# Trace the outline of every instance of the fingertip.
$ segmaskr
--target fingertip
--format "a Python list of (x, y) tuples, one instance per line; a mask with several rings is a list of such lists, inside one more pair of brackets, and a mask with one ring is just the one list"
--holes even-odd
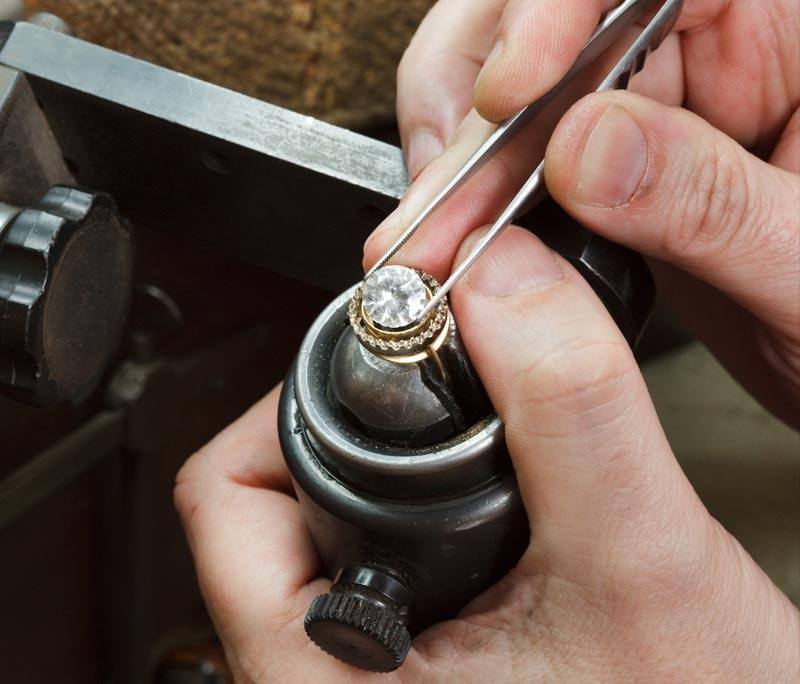
[(502, 38), (498, 38), (476, 80), (473, 92), (473, 101), (475, 109), (484, 119), (496, 123), (500, 122), (514, 112), (514, 108), (517, 96), (511, 87), (512, 78), (509, 72), (514, 70), (514, 65), (509, 63), (506, 41)]
[(496, 42), (477, 78), (473, 94), (474, 107), (483, 117), (494, 122), (500, 122), (536, 100), (558, 83), (576, 59), (595, 27), (606, 4), (604, 0), (515, 0), (510, 0), (505, 9), (496, 34)]
[(582, 152), (592, 131), (607, 109), (614, 105), (614, 95), (607, 93), (598, 93), (585, 97), (568, 110), (556, 127), (549, 141), (545, 156), (545, 177), (550, 194), (560, 204), (566, 207), (572, 199), (578, 182), (578, 174)]
[[(526, 332), (518, 326), (522, 311), (531, 307), (533, 298), (549, 298), (548, 290), (554, 289), (566, 276), (562, 260), (529, 231), (512, 225), (473, 265), (453, 290), (451, 299), (460, 330), (473, 362), (487, 389), (496, 408), (504, 416), (513, 400), (508, 393), (509, 374), (521, 363), (520, 358), (531, 351), (529, 344), (518, 344)], [(486, 226), (475, 231), (464, 240), (457, 254), (456, 263), (463, 261), (487, 232)]]
[(528, 50), (523, 50), (513, 41), (499, 39), (476, 80), (473, 95), (473, 103), (476, 110), (484, 119), (494, 123), (500, 123), (534, 101), (555, 84), (562, 74), (561, 64), (542, 65), (533, 72), (531, 62), (541, 61), (531, 56)]
[(641, 201), (652, 182), (653, 168), (658, 162), (653, 141), (659, 136), (653, 132), (653, 107), (663, 107), (640, 95), (622, 91), (589, 95), (570, 109), (557, 126), (549, 142), (545, 158), (545, 178), (552, 197), (567, 210), (581, 220), (586, 220), (587, 214), (620, 209)]

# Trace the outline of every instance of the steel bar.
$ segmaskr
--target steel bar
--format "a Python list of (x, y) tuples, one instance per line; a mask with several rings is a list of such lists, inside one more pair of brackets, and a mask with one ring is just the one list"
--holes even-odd
[(362, 240), (395, 205), (408, 184), (401, 151), (396, 147), (65, 35), (23, 23), (1, 23), (0, 28), (0, 63), (26, 75), (70, 167), (80, 184), (110, 192), (124, 214), (137, 224), (182, 234), (199, 243), (275, 271), (332, 290), (340, 290), (358, 280)]

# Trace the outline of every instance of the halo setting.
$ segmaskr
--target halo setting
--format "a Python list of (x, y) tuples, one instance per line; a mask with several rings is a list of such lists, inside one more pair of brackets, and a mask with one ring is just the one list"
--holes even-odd
[(389, 266), (378, 270), (356, 289), (348, 309), (348, 319), (359, 341), (370, 351), (380, 356), (401, 362), (416, 361), (439, 348), (448, 337), (453, 325), (446, 299), (444, 300), (425, 318), (419, 319), (427, 303), (439, 287), (439, 283), (429, 275), (403, 266)]

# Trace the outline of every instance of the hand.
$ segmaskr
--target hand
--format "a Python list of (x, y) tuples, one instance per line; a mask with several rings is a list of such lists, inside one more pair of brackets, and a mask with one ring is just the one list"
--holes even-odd
[[(800, 620), (797, 612), (728, 533), (707, 513), (673, 457), (629, 348), (581, 276), (527, 232), (512, 227), (453, 291), (452, 302), (465, 344), (506, 427), (508, 444), (535, 540), (510, 575), (466, 607), (459, 616), (418, 636), (403, 668), (393, 676), (364, 674), (329, 658), (306, 639), (301, 622), (311, 597), (328, 590), (281, 457), (275, 427), (277, 394), (269, 396), (189, 461), (179, 475), (175, 496), (194, 555), (201, 586), (238, 681), (486, 681), (796, 681), (800, 675)], [(693, 115), (635, 95), (615, 94), (582, 102), (561, 122), (547, 153), (550, 190), (577, 216), (610, 238), (645, 251), (707, 280), (703, 290), (718, 300), (737, 302), (713, 310), (723, 326), (732, 312), (760, 325), (749, 342), (740, 326), (731, 349), (750, 349), (761, 338), (760, 356), (742, 355), (741, 369), (755, 365), (788, 386), (775, 406), (790, 412), (796, 385), (800, 320), (797, 213), (800, 121), (790, 124), (768, 165), (745, 152), (729, 135), (749, 144), (773, 145), (797, 103), (797, 57), (790, 37), (797, 34), (790, 2), (688, 2), (679, 30), (695, 29), (666, 46), (661, 62), (686, 54), (686, 87), (692, 79), (686, 44), (695, 58), (710, 44), (720, 46), (720, 60), (704, 59), (715, 89), (694, 87), (695, 102), (732, 92), (745, 80), (757, 95), (733, 98), (739, 111), (713, 103), (701, 112), (717, 129)], [(411, 242), (401, 259), (441, 277), (469, 247), (474, 226), (487, 222), (527, 170), (509, 150), (436, 216), (436, 230)], [(526, 45), (538, 46), (529, 75), (516, 85), (554, 79), (586, 36), (600, 13), (600, 2), (531, 0), (507, 7), (541, 12), (522, 34)], [(456, 45), (485, 46), (484, 60), (505, 2), (442, 0), (414, 43), (433, 46), (433, 36), (458, 35), (440, 54), (451, 55)], [(366, 246), (368, 264), (487, 131), (486, 124), (471, 113), (444, 153), (421, 174), (396, 214)], [(434, 50), (418, 72), (427, 75), (446, 69), (469, 97), (472, 81), (453, 63), (445, 68)], [(646, 149), (646, 164), (638, 182), (628, 177), (638, 150)], [(646, 94), (664, 101), (672, 84), (663, 77)], [(435, 18), (450, 20), (449, 31), (430, 29)], [(614, 173), (592, 173), (599, 157)], [(611, 207), (596, 198), (611, 187)], [(625, 133), (628, 116), (640, 133)], [(401, 82), (401, 113), (409, 100)], [(450, 93), (444, 102), (467, 108)], [(548, 59), (561, 65), (547, 72)], [(783, 91), (772, 76), (781, 73)]]
[[(546, 174), (551, 195), (585, 226), (651, 257), (659, 288), (697, 336), (765, 406), (794, 427), (800, 425), (800, 313), (798, 304), (800, 196), (800, 19), (795, 0), (688, 0), (675, 30), (632, 83), (632, 90), (646, 98), (620, 92), (588, 97), (573, 108), (558, 125), (547, 149)], [(440, 0), (424, 21), (400, 64), (397, 114), (410, 170), (418, 178), (398, 208), (367, 243), (364, 263), (371, 263), (466, 159), (492, 127), (477, 112), (496, 122), (540, 96), (566, 72), (604, 11), (615, 3), (605, 0)], [(435, 216), (400, 254), (406, 264), (428, 266), (436, 276), (448, 273), (459, 243), (477, 226), (493, 221), (545, 150), (539, 124), (494, 160)], [(769, 160), (768, 164), (745, 150), (745, 146)]]
[(456, 619), (439, 624), (417, 637), (404, 666), (394, 675), (369, 675), (330, 658), (307, 639), (301, 622), (312, 597), (329, 590), (292, 489), (276, 435), (277, 389), (185, 464), (174, 493), (196, 563), (199, 581), (237, 682), (405, 681), (410, 682), (555, 681), (645, 681), (796, 682), (800, 674), (800, 623), (797, 612), (730, 535), (706, 511), (674, 459), (629, 348), (587, 283), (568, 265), (527, 232), (512, 227), (453, 292), (453, 304), (464, 340), (506, 428), (508, 445), (533, 531), (533, 543), (516, 566), (501, 582), (468, 605)]

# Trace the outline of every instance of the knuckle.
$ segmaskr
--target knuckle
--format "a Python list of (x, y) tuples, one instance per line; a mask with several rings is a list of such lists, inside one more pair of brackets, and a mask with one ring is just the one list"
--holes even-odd
[(185, 525), (191, 524), (197, 513), (202, 497), (200, 493), (204, 456), (204, 450), (200, 449), (185, 462), (177, 473), (173, 487), (173, 503), (177, 512)]
[(750, 228), (755, 224), (747, 219), (756, 211), (748, 180), (748, 174), (738, 153), (730, 147), (717, 143), (707, 148), (693, 160), (693, 170), (686, 175), (679, 196), (685, 197), (686, 201), (675, 205), (679, 214), (675, 217), (673, 229), (664, 231), (664, 251), (667, 255), (677, 259), (687, 258), (696, 259), (716, 256), (729, 250), (733, 244), (745, 242), (752, 238)]
[[(519, 371), (512, 380), (516, 396), (522, 398), (520, 408), (527, 413), (544, 405), (572, 418), (581, 417), (581, 429), (598, 428), (616, 416), (626, 412), (624, 405), (628, 400), (629, 379), (635, 368), (629, 349), (620, 339), (590, 339), (572, 338), (571, 342), (554, 344), (548, 353), (528, 364)], [(577, 321), (575, 325), (579, 328), (585, 324)]]

